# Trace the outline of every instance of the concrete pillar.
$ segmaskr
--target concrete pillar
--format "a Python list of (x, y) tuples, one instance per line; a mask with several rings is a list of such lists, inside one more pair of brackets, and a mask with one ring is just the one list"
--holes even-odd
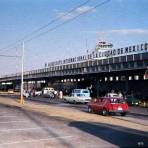
[(127, 75), (125, 82), (125, 92), (128, 92), (129, 86), (129, 80), (128, 79), (129, 77)]
[(26, 89), (28, 92), (29, 88), (29, 84), (27, 80), (26, 82)]
[(96, 81), (96, 88), (97, 98), (100, 94), (99, 95), (100, 88), (100, 82), (98, 78)]
[(35, 90), (37, 87), (37, 81), (35, 81), (34, 86)]
[(17, 85), (18, 84), (14, 81), (12, 82), (13, 84), (12, 83), (13, 87), (13, 90), (15, 90)]

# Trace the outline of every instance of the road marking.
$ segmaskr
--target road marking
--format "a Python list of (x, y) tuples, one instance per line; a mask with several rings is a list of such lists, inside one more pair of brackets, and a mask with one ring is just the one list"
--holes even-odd
[(5, 113), (9, 114), (11, 112), (0, 112), (0, 114), (7, 114)]
[(30, 122), (28, 121), (27, 121), (23, 120), (25, 121), (16, 120), (14, 121), (8, 121), (0, 122), (0, 124), (3, 123), (17, 123), (26, 122)]
[(18, 116), (11, 116), (9, 115), (5, 116), (7, 115), (4, 115), (0, 116), (0, 118), (13, 118)]
[(0, 132), (5, 132), (18, 131), (23, 131), (32, 130), (43, 129), (47, 129), (51, 127), (37, 127), (35, 128), (28, 128), (14, 129), (1, 129)]
[[(12, 111), (11, 111), (4, 111), (0, 112), (0, 114), (11, 114), (12, 112)], [(16, 111), (14, 112), (14, 110), (13, 113), (21, 113), (19, 112), (21, 111)]]
[(68, 139), (66, 138), (71, 138), (74, 136), (61, 136), (57, 137), (51, 137), (44, 139), (39, 139), (29, 140), (19, 141), (4, 143), (0, 144), (0, 146), (9, 145), (17, 144), (24, 143), (30, 143), (34, 142), (47, 141), (54, 139), (66, 139), (64, 138)]

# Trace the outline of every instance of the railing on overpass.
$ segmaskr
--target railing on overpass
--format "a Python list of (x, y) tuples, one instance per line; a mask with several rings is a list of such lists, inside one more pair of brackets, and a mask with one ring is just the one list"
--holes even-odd
[[(40, 69), (24, 72), (24, 79), (34, 79), (38, 78), (57, 77), (71, 75), (87, 74), (96, 73), (108, 72), (117, 71), (131, 70), (140, 69), (146, 69), (146, 68), (148, 65), (148, 52), (144, 52), (146, 53), (135, 54), (123, 56), (115, 57), (104, 59), (98, 60), (100, 59), (94, 59), (88, 60), (80, 63), (64, 64), (66, 65), (53, 66), (46, 68)], [(20, 80), (21, 78), (21, 73), (15, 73), (17, 74), (5, 75), (1, 77), (0, 78), (0, 82), (11, 81), (16, 80)]]

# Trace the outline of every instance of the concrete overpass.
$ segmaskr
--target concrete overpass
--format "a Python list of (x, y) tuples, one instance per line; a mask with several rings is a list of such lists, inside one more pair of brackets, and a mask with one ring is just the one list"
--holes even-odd
[[(93, 59), (78, 63), (66, 64), (65, 65), (53, 66), (47, 68), (39, 69), (31, 71), (24, 72), (24, 79), (26, 88), (28, 88), (30, 84), (35, 88), (39, 87), (43, 87), (47, 85), (53, 86), (59, 89), (68, 89), (78, 87), (91, 87), (94, 91), (95, 95), (104, 92), (109, 91), (113, 89), (118, 91), (120, 90), (124, 92), (133, 91), (145, 97), (148, 97), (147, 91), (148, 89), (148, 81), (144, 78), (145, 71), (148, 66), (148, 52), (128, 55), (116, 57), (112, 57), (105, 59)], [(16, 88), (20, 83), (21, 77), (21, 73), (15, 73), (17, 74), (7, 75), (0, 77), (0, 90), (5, 89), (12, 88)]]

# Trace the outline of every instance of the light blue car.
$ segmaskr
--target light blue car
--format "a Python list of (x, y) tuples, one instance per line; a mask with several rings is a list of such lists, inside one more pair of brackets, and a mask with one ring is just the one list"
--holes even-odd
[(71, 94), (70, 96), (64, 96), (64, 100), (67, 102), (76, 103), (87, 103), (91, 101), (90, 92), (88, 89), (74, 89)]

